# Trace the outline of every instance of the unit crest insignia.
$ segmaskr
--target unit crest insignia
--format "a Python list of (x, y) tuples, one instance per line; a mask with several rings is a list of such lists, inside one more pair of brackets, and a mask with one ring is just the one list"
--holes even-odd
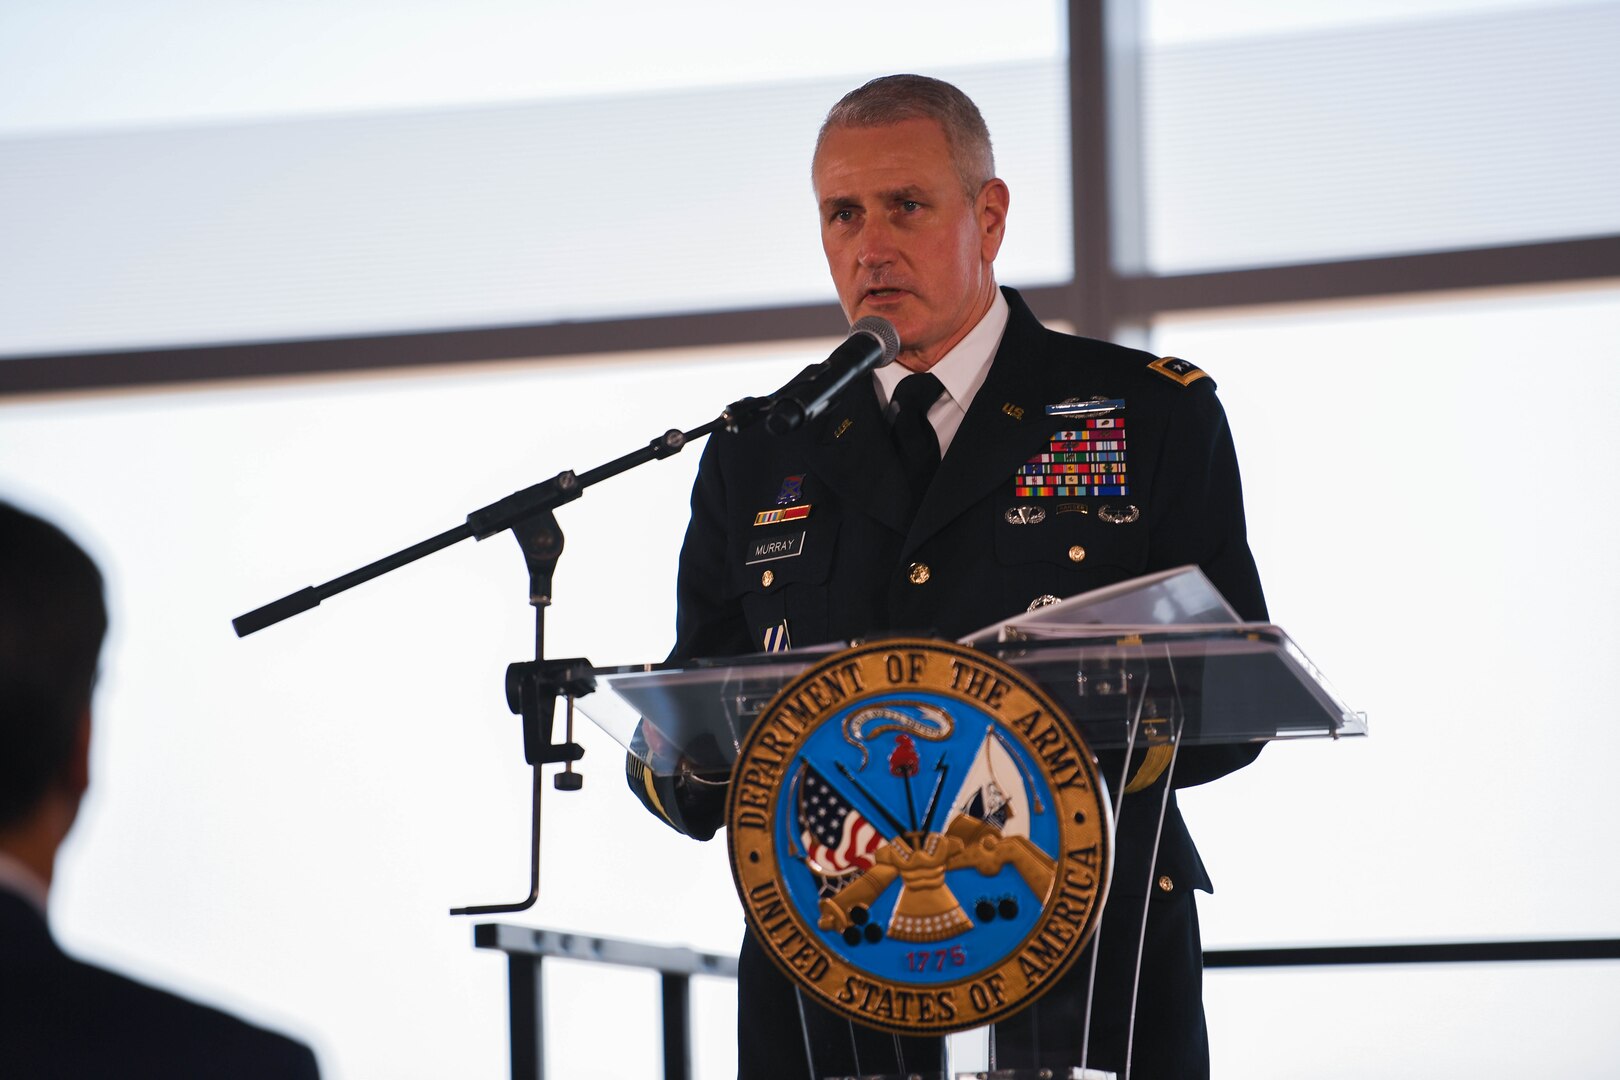
[(733, 772), (727, 815), (729, 852), (736, 884), (752, 931), (776, 964), (822, 1005), (867, 1025), (903, 1034), (941, 1034), (985, 1025), (1019, 1011), (1050, 987), (1077, 957), (1098, 924), (1112, 859), (1108, 802), (1088, 748), (1050, 698), (1020, 673), (974, 650), (944, 642), (902, 639), (864, 645), (829, 656), (783, 688), (748, 732)]
[(799, 501), (802, 497), (803, 474), (785, 477), (779, 490), (776, 500), (777, 506), (787, 506)]

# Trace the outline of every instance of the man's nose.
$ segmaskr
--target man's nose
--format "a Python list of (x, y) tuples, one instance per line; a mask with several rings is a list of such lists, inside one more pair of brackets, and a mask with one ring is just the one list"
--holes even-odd
[(895, 261), (897, 253), (897, 235), (892, 225), (881, 218), (870, 220), (863, 225), (857, 252), (858, 261), (861, 266), (870, 268), (885, 266)]

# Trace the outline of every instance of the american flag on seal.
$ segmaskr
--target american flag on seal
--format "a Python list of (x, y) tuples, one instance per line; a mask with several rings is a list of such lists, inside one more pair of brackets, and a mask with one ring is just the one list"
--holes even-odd
[(872, 824), (842, 797), (814, 768), (805, 764), (800, 779), (797, 807), (801, 841), (809, 868), (820, 878), (823, 893), (836, 891), (848, 876), (871, 868), (875, 864), (872, 855), (886, 840)]

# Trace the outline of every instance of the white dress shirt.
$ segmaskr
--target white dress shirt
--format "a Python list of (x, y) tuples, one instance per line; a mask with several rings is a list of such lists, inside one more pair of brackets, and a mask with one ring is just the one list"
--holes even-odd
[[(936, 433), (943, 458), (976, 394), (985, 381), (1004, 332), (1009, 316), (1008, 302), (998, 288), (991, 307), (970, 332), (929, 370), (941, 381), (944, 391), (929, 410), (928, 418)], [(898, 363), (891, 363), (873, 371), (880, 404), (886, 419), (891, 420), (898, 408), (891, 399), (900, 381), (913, 372)]]

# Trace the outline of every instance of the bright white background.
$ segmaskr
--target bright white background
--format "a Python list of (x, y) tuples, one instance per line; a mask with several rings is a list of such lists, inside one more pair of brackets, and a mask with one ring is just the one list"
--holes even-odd
[[(62, 863), (52, 918), (69, 946), (310, 1038), (333, 1078), (500, 1077), (506, 1067), (503, 963), (470, 947), (471, 928), (447, 907), (514, 898), (524, 890), (527, 794), (518, 729), (500, 697), (503, 667), (532, 649), (521, 561), (509, 538), (465, 544), (241, 642), (228, 618), (456, 524), (466, 511), (566, 467), (587, 469), (670, 427), (699, 424), (736, 396), (774, 387), (830, 341), (367, 377), (17, 399), (0, 404), (0, 493), (61, 521), (107, 568), (115, 621), (98, 706), (95, 789)], [(1371, 740), (1271, 747), (1254, 768), (1184, 800), (1220, 891), (1203, 904), (1208, 946), (1617, 935), (1615, 864), (1604, 854), (1620, 805), (1604, 769), (1620, 747), (1603, 706), (1620, 584), (1605, 561), (1620, 515), (1607, 467), (1618, 455), (1620, 300), (1611, 288), (1178, 319), (1156, 326), (1156, 348), (1193, 358), (1219, 378), (1244, 462), (1253, 539), (1275, 615), (1373, 724)], [(1011, 5), (957, 33), (976, 5), (945, 13), (934, 36), (907, 21), (903, 37), (805, 8), (658, 9), (636, 16), (556, 5), (360, 4), (11, 4), (0, 7), (0, 133), (13, 138), (178, 132), (188, 125), (546, 101), (772, 78), (861, 77), (887, 68), (1053, 60), (1062, 29), (1051, 4)], [(1616, 999), (1615, 965), (1210, 975), (1217, 1076), (1465, 1076), (1477, 1065), (1597, 1078), (1620, 1054), (1604, 1004)], [(684, 842), (645, 815), (623, 789), (613, 745), (586, 725), (585, 792), (548, 798), (542, 902), (525, 921), (565, 929), (732, 950), (741, 930), (721, 847)], [(608, 483), (559, 515), (567, 536), (548, 651), (608, 663), (661, 658), (672, 636), (672, 578), (695, 451)], [(617, 1079), (657, 1074), (653, 979), (558, 965), (547, 1001), (554, 1075)], [(1243, 5), (1241, 23), (1260, 36), (1361, 22), (1344, 5)], [(730, 1072), (728, 986), (701, 990), (699, 1075)], [(733, 207), (706, 225), (735, 239), (728, 275), (697, 279), (721, 306), (762, 255), (745, 241), (749, 213)], [(1153, 34), (1192, 47), (1232, 31), (1181, 13), (1167, 35), (1155, 3)], [(1055, 183), (1012, 162), (1016, 238), (1021, 192)], [(1445, 2), (1382, 11), (1386, 18), (1477, 11)]]
[[(1620, 930), (1620, 869), (1606, 856), (1620, 801), (1609, 771), (1620, 752), (1620, 734), (1600, 700), (1620, 649), (1620, 576), (1607, 552), (1620, 525), (1620, 495), (1608, 477), (1620, 443), (1611, 415), (1620, 395), (1620, 291), (1610, 288), (1320, 309), (1312, 312), (1166, 320), (1154, 345), (1214, 370), (1237, 436), (1253, 543), (1274, 619), (1291, 631), (1371, 724), (1368, 740), (1272, 745), (1252, 768), (1182, 799), (1218, 888), (1202, 905), (1207, 946), (1614, 937)], [(1607, 1077), (1620, 1056), (1620, 1037), (1605, 1017), (1620, 988), (1620, 963), (1211, 974), (1208, 1001), (1215, 1060), (1281, 1077), (1544, 1075)]]

